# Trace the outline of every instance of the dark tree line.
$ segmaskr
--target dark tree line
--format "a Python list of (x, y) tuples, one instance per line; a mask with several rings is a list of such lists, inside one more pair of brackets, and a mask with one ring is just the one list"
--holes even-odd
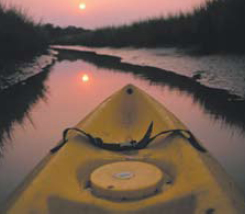
[(47, 23), (49, 24), (44, 24), (42, 27), (43, 31), (45, 32), (46, 36), (50, 42), (51, 43), (55, 43), (60, 37), (73, 36), (80, 35), (82, 33), (87, 32), (89, 31), (82, 28), (73, 26), (63, 27), (63, 28), (59, 26), (54, 26), (53, 24)]
[(182, 13), (166, 17), (161, 17), (144, 21), (137, 22), (129, 25), (125, 25), (117, 27), (109, 27), (98, 29), (93, 31), (80, 34), (80, 36), (71, 37), (67, 37), (59, 40), (60, 43), (71, 44), (80, 44), (90, 46), (112, 46), (116, 47), (131, 46), (141, 47), (168, 46), (196, 47), (205, 52), (215, 52), (219, 51), (232, 52), (245, 52), (245, 0), (208, 0), (207, 2), (189, 13)]

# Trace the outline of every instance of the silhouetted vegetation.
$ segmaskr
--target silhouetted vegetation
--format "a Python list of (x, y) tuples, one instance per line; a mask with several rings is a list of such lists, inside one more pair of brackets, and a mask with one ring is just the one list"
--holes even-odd
[(26, 57), (26, 56), (30, 56), (39, 52), (43, 50), (47, 47), (48, 42), (42, 27), (41, 28), (41, 24), (34, 23), (31, 18), (28, 17), (23, 10), (15, 8), (16, 7), (7, 8), (0, 3), (0, 63), (6, 63), (6, 61), (16, 59), (22, 59)]
[(67, 39), (68, 41), (70, 37), (74, 38), (75, 37), (81, 35), (81, 33), (84, 33), (89, 31), (83, 28), (73, 26), (63, 27), (63, 28), (59, 26), (54, 26), (53, 24), (47, 23), (49, 24), (44, 24), (42, 27), (43, 29), (46, 34), (47, 38), (48, 38), (50, 43), (54, 43), (61, 38), (64, 40)]
[(208, 0), (206, 3), (197, 8), (192, 12), (184, 14), (182, 13), (167, 17), (162, 17), (134, 23), (130, 25), (126, 25), (117, 27), (110, 27), (98, 29), (94, 31), (85, 33), (70, 39), (59, 40), (60, 43), (69, 44), (78, 44), (90, 46), (112, 46), (116, 47), (131, 46), (141, 47), (168, 46), (195, 47), (205, 52), (227, 51), (232, 52), (245, 52), (245, 0)]

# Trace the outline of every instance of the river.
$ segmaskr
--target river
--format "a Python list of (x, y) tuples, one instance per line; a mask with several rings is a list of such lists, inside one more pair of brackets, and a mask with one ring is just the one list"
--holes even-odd
[[(121, 49), (82, 49), (82, 50), (93, 51), (103, 55), (97, 55), (91, 52), (82, 53), (70, 51), (61, 51), (56, 63), (39, 74), (31, 78), (23, 84), (18, 84), (0, 93), (1, 104), (0, 113), (1, 122), (0, 127), (0, 203), (4, 202), (6, 199), (36, 165), (60, 139), (63, 130), (77, 123), (107, 97), (127, 84), (131, 83), (146, 91), (164, 105), (179, 118), (182, 122), (186, 124), (195, 135), (233, 178), (245, 192), (245, 158), (244, 154), (245, 148), (245, 130), (244, 95), (245, 57), (239, 56), (214, 56), (196, 57), (174, 52), (169, 50), (133, 50)], [(236, 64), (238, 71), (227, 72)], [(111, 58), (105, 55), (115, 55), (123, 59)], [(196, 74), (200, 74), (197, 80), (190, 78)], [(222, 70), (222, 75), (217, 72)], [(80, 46), (75, 50), (81, 50)]]

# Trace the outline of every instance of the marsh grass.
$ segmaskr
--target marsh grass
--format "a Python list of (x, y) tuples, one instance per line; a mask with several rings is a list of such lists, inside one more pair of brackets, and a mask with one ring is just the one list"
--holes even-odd
[(45, 33), (42, 29), (41, 24), (34, 22), (31, 18), (27, 16), (27, 13), (23, 10), (19, 8), (11, 6), (12, 7), (7, 7), (0, 3), (0, 61), (6, 61), (16, 59), (21, 59), (26, 57), (37, 53), (45, 48), (47, 44), (47, 39), (46, 41)]
[(155, 18), (143, 21), (136, 22), (132, 24), (115, 27), (114, 26), (97, 29), (91, 32), (87, 32), (75, 37), (66, 37), (58, 40), (57, 43), (78, 44), (90, 46), (103, 46), (122, 47), (126, 46), (145, 47), (168, 46), (195, 47), (203, 52), (217, 52), (221, 51), (228, 52), (245, 52), (245, 0), (209, 0), (202, 5), (196, 8), (192, 12), (186, 13), (180, 13), (175, 15), (164, 17)]

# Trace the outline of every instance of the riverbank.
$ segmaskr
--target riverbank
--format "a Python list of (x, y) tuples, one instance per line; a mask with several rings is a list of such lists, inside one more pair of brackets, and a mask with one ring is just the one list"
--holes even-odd
[(166, 70), (174, 72), (172, 73), (180, 74), (195, 80), (200, 83), (211, 88), (223, 89), (244, 99), (245, 99), (245, 75), (244, 71), (245, 63), (245, 55), (235, 55), (229, 54), (221, 55), (219, 54), (207, 56), (201, 56), (191, 55), (187, 53), (183, 49), (171, 48), (107, 48), (92, 48), (81, 46), (50, 46), (53, 47), (57, 47), (63, 49), (94, 52), (100, 55), (106, 55), (119, 57), (121, 61), (130, 64), (144, 66), (149, 66)]
[(0, 91), (8, 88), (20, 82), (24, 81), (30, 77), (40, 72), (42, 69), (51, 64), (54, 59), (51, 53), (47, 51), (48, 47), (48, 40), (45, 32), (44, 32), (40, 23), (35, 23), (26, 13), (24, 9), (18, 8), (14, 6), (6, 6), (1, 1), (0, 6), (0, 66)]
[(37, 56), (32, 57), (32, 59), (26, 61), (21, 60), (17, 61), (7, 64), (6, 63), (4, 67), (2, 67), (0, 77), (0, 92), (7, 89), (12, 87), (17, 84), (24, 83), (28, 79), (40, 73), (46, 68), (53, 64), (57, 58), (56, 57), (57, 52), (50, 50), (45, 54), (44, 54)]

